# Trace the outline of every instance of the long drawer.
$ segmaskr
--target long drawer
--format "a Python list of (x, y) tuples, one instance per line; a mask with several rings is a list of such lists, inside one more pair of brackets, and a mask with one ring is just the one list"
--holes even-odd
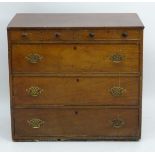
[(41, 105), (39, 104), (45, 105), (49, 105), (47, 104), (54, 105), (137, 105), (139, 102), (139, 77), (122, 77), (118, 76), (114, 77), (113, 76), (101, 77), (31, 77), (33, 76), (27, 77), (22, 76), (18, 77), (17, 76), (13, 78), (13, 101), (15, 105)]
[(117, 73), (136, 73), (140, 71), (140, 52), (138, 44), (130, 43), (125, 44), (12, 44), (12, 72), (15, 73), (53, 73), (62, 73), (66, 72), (73, 73), (83, 73), (87, 72), (92, 73), (100, 72)]
[(71, 108), (67, 107), (69, 108), (37, 109), (38, 108), (32, 109), (14, 109), (14, 139), (18, 139), (22, 140), (23, 139), (40, 140), (48, 137), (49, 140), (62, 138), (67, 139), (81, 139), (88, 138), (103, 139), (105, 138), (109, 139), (128, 138), (129, 139), (133, 137), (139, 137), (139, 114), (138, 109), (132, 108), (111, 108), (97, 107), (93, 108), (91, 107)]

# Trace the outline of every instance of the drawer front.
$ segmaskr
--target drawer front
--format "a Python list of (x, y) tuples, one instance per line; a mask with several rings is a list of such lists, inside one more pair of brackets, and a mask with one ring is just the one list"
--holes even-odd
[(139, 72), (140, 57), (139, 46), (136, 44), (39, 44), (14, 44), (12, 47), (12, 68), (13, 72), (17, 72), (40, 73), (51, 72), (58, 73), (67, 72), (71, 73), (86, 72), (113, 72), (118, 73), (125, 72), (129, 73), (134, 72)]
[(55, 41), (68, 40), (72, 40), (76, 39), (74, 37), (74, 31), (70, 30), (22, 30), (24, 31), (20, 30), (13, 30), (15, 31), (11, 31), (9, 32), (10, 40), (13, 41), (25, 42), (34, 41)]
[(14, 104), (19, 105), (45, 105), (49, 104), (54, 105), (137, 105), (139, 102), (139, 77), (111, 77), (106, 77), (13, 77), (13, 98)]
[(94, 29), (76, 30), (62, 30), (54, 29), (52, 30), (13, 30), (9, 31), (10, 40), (13, 41), (19, 41), (23, 42), (34, 41), (53, 41), (78, 40), (76, 41), (85, 40), (139, 40), (140, 38), (140, 30), (136, 29), (97, 29), (99, 30)]
[(95, 137), (96, 139), (99, 137), (115, 137), (117, 140), (117, 137), (132, 137), (139, 136), (139, 132), (138, 119), (139, 118), (138, 109), (128, 109), (122, 108), (118, 109), (94, 108), (55, 108), (51, 109), (14, 109), (14, 119), (15, 137), (21, 138), (28, 137), (32, 137), (42, 139), (40, 138), (44, 136), (51, 137), (66, 137), (75, 139), (78, 137)]
[(113, 30), (109, 29), (97, 30), (90, 29), (88, 30), (81, 30), (79, 34), (79, 39), (82, 40), (136, 40), (140, 39), (140, 30), (126, 29), (111, 29)]

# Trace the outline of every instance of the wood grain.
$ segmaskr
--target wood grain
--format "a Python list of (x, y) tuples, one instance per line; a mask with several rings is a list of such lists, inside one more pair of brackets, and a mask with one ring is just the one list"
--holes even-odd
[[(102, 107), (98, 108), (79, 108), (69, 108), (35, 109), (14, 109), (15, 123), (15, 133), (14, 138), (20, 139), (32, 136), (32, 140), (41, 140), (42, 136), (47, 137), (53, 139), (57, 138), (58, 139), (62, 137), (71, 138), (83, 137), (87, 140), (87, 137), (117, 137), (132, 137), (138, 137), (139, 132), (138, 129), (138, 109), (127, 109), (123, 108), (119, 109), (106, 109)], [(26, 121), (30, 120), (34, 118), (41, 119), (45, 123), (37, 129), (31, 127)], [(124, 124), (119, 128), (114, 128), (112, 125), (112, 121), (116, 119), (120, 119), (124, 121)]]
[[(54, 72), (58, 73), (69, 72), (73, 73), (80, 72), (96, 72), (121, 73), (126, 72), (130, 73), (134, 72), (139, 73), (139, 54), (140, 56), (139, 47), (137, 44), (31, 44), (16, 44), (12, 46), (12, 66), (13, 72), (30, 73), (47, 73)], [(44, 58), (38, 63), (34, 64), (27, 62), (25, 58), (32, 53), (38, 54)], [(114, 63), (111, 59), (112, 56), (118, 54), (122, 56), (123, 60), (119, 63)]]
[[(139, 78), (135, 77), (79, 77), (63, 77), (65, 78), (57, 77), (15, 77), (13, 80), (13, 84), (14, 104), (17, 105), (28, 105), (40, 105), (40, 104), (44, 105), (48, 104), (57, 105), (138, 105), (139, 101), (138, 97), (139, 91)], [(37, 86), (43, 90), (42, 94), (36, 97), (29, 96), (26, 91), (26, 89), (30, 88), (32, 86)], [(119, 86), (125, 89), (123, 96), (112, 96), (110, 92), (111, 87), (112, 88), (116, 86)]]
[(34, 29), (41, 28), (45, 28), (43, 29), (52, 28), (80, 28), (78, 27), (85, 28), (97, 28), (99, 27), (104, 28), (115, 27), (115, 28), (119, 27), (138, 28), (142, 28), (144, 27), (142, 23), (137, 14), (133, 13), (71, 13), (44, 13), (40, 13), (42, 14), (36, 13), (27, 13), (25, 14), (16, 14), (16, 15), (11, 21), (8, 26), (9, 30), (11, 28), (36, 28)]
[[(88, 29), (76, 30), (72, 29), (68, 30), (60, 29), (49, 29), (45, 30), (43, 29), (37, 30), (33, 29), (29, 30), (20, 30), (20, 29), (9, 31), (10, 35), (10, 40), (14, 42), (25, 42), (44, 41), (83, 41), (87, 40), (90, 41), (97, 40), (95, 41), (102, 40), (139, 40), (140, 38), (140, 31), (139, 29), (135, 29), (121, 28), (117, 30), (113, 28), (109, 29)], [(127, 35), (125, 36), (124, 37), (124, 32)], [(89, 35), (93, 33), (93, 36)]]

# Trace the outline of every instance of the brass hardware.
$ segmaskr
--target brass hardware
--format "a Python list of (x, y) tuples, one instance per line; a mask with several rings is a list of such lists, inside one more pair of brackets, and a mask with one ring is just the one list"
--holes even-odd
[(123, 32), (122, 35), (122, 37), (126, 38), (128, 36), (128, 32)]
[(27, 120), (27, 122), (29, 125), (30, 126), (33, 128), (40, 128), (42, 124), (43, 126), (44, 123), (45, 122), (40, 119), (34, 118), (35, 119)]
[(28, 34), (29, 33), (23, 32), (21, 34), (22, 38), (25, 38), (23, 39), (27, 38)]
[(57, 32), (54, 34), (56, 38), (59, 38), (61, 34), (62, 33)]
[(115, 86), (111, 88), (110, 91), (111, 95), (116, 97), (120, 96), (124, 96), (122, 95), (124, 94), (126, 90), (124, 88), (117, 86)]
[(29, 55), (25, 57), (28, 62), (34, 64), (39, 62), (44, 58), (38, 54), (34, 53), (31, 54), (29, 54)]
[(43, 91), (44, 90), (36, 86), (31, 86), (30, 88), (26, 89), (27, 94), (33, 97), (36, 97), (40, 95)]
[(119, 63), (123, 61), (124, 57), (122, 55), (118, 54), (113, 54), (110, 58), (112, 62), (117, 63)]
[(119, 118), (115, 119), (114, 118), (111, 122), (113, 128), (120, 128), (125, 124), (124, 120), (123, 120)]
[(95, 35), (95, 33), (91, 32), (89, 33), (89, 37), (93, 38)]

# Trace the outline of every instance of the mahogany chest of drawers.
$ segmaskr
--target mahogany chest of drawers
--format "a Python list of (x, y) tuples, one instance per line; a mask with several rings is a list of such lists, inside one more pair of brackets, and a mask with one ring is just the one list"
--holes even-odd
[(10, 73), (10, 92), (11, 104), (12, 134), (13, 140), (18, 141), (56, 140), (138, 140), (141, 136), (142, 79), (143, 32), (143, 25), (136, 14), (17, 14), (12, 20), (8, 26), (9, 67)]

